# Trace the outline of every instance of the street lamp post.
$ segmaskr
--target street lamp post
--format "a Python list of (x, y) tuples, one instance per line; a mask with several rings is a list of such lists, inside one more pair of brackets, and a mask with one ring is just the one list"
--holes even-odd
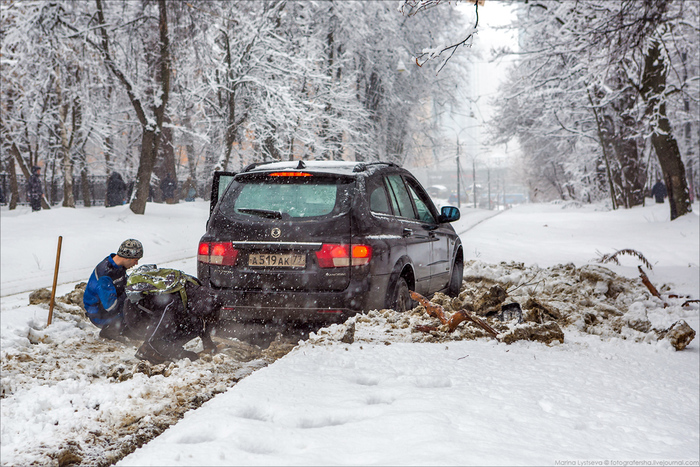
[(476, 179), (475, 162), (475, 158), (473, 158), (472, 161), (472, 176), (473, 174), (472, 190), (473, 206), (475, 210), (477, 208), (476, 183), (475, 184)]
[[(462, 150), (462, 146), (459, 139), (463, 132), (473, 127), (468, 126), (461, 129), (457, 134), (457, 154), (455, 158), (457, 163), (457, 207), (460, 208), (462, 207), (462, 165), (459, 159), (461, 155)], [(473, 184), (477, 182), (472, 182), (472, 192), (475, 188)], [(467, 195), (466, 203), (470, 202), (469, 201), (469, 197)], [(476, 179), (476, 176), (473, 175), (473, 178)], [(468, 135), (471, 139), (475, 139)], [(476, 204), (476, 199), (474, 201)]]
[(488, 194), (488, 202), (489, 210), (492, 210), (491, 190), (490, 171), (490, 167), (487, 167), (487, 174)]
[(460, 158), (460, 153), (459, 134), (457, 137), (457, 153), (456, 157), (457, 173), (457, 193), (458, 197), (457, 200), (457, 207), (461, 209), (461, 188), (460, 181), (461, 177)]

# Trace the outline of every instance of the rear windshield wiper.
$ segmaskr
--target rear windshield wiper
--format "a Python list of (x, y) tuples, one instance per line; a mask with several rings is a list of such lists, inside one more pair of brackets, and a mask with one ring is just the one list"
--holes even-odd
[(248, 208), (243, 208), (241, 209), (237, 209), (237, 211), (242, 213), (260, 216), (261, 217), (273, 219), (282, 219), (283, 217), (282, 212), (278, 211), (260, 209)]

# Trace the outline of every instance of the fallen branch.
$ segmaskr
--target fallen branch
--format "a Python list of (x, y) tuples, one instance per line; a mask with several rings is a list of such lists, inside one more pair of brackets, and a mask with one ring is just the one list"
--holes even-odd
[(487, 323), (487, 322), (465, 310), (460, 310), (453, 315), (448, 324), (450, 327), (450, 331), (454, 330), (458, 324), (466, 319), (478, 325), (494, 338), (500, 340), (498, 336), (498, 332)]
[(468, 311), (463, 309), (456, 312), (448, 319), (442, 306), (431, 302), (421, 295), (410, 290), (411, 299), (415, 300), (425, 308), (428, 315), (439, 319), (441, 323), (447, 325), (450, 332), (454, 331), (460, 323), (466, 320), (470, 321), (483, 329), (490, 335), (496, 339), (499, 340), (497, 331), (493, 329), (490, 325), (483, 320), (473, 315)]
[(448, 320), (445, 314), (443, 307), (437, 304), (431, 302), (421, 295), (413, 291), (409, 291), (412, 299), (415, 300), (426, 309), (427, 315), (438, 318), (442, 324), (447, 324)]
[(659, 293), (655, 287), (651, 282), (648, 277), (643, 270), (641, 266), (637, 266), (640, 273), (640, 277), (642, 281), (652, 295), (658, 298), (662, 298), (661, 297)]
[[(658, 291), (651, 282), (648, 277), (643, 270), (641, 266), (637, 266), (640, 273), (640, 277), (642, 281), (652, 295), (664, 301)], [(668, 306), (668, 304), (664, 302), (664, 308)]]
[(682, 307), (688, 306), (692, 303), (700, 303), (700, 300), (698, 299), (693, 299), (685, 301), (682, 305)]

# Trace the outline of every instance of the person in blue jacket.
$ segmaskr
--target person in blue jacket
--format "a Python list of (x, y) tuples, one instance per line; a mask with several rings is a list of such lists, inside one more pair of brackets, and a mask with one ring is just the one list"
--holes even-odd
[(115, 340), (123, 340), (122, 336), (125, 330), (123, 315), (123, 308), (126, 297), (125, 289), (127, 280), (126, 270), (135, 266), (143, 255), (143, 245), (136, 239), (127, 239), (120, 246), (116, 254), (112, 253), (97, 265), (90, 277), (84, 294), (83, 301), (87, 316), (92, 323), (101, 329), (99, 337)]

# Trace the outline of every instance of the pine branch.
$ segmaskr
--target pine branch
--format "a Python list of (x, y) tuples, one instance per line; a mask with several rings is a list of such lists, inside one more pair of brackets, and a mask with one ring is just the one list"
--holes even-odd
[[(633, 256), (640, 260), (649, 270), (653, 269), (651, 263), (646, 259), (642, 253), (636, 250), (632, 249), (623, 249), (615, 252), (611, 254), (604, 254), (596, 261), (602, 264), (610, 262), (620, 265), (618, 257), (620, 255), (628, 255)], [(601, 252), (596, 252), (599, 254)]]

